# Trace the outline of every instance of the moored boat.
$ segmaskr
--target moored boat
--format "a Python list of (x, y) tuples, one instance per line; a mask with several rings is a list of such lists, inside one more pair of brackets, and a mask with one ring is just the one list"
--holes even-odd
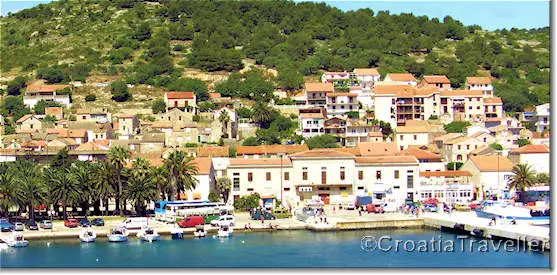
[(531, 214), (531, 210), (525, 207), (519, 207), (505, 201), (486, 201), (481, 209), (476, 209), (476, 216), (483, 218), (488, 218), (490, 219), (494, 217), (499, 218), (511, 219), (522, 220), (549, 220), (549, 216), (534, 216)]
[(8, 248), (9, 247), (7, 243), (2, 239), (0, 239), (0, 250), (3, 250)]
[(160, 234), (159, 234), (153, 229), (149, 227), (145, 227), (147, 228), (143, 228), (137, 233), (137, 237), (141, 238), (142, 241), (146, 241), (151, 242), (160, 240)]
[(11, 247), (27, 247), (29, 243), (28, 241), (24, 239), (23, 234), (18, 232), (14, 232), (10, 238), (6, 241), (7, 245)]
[(204, 225), (197, 225), (195, 228), (197, 229), (194, 232), (194, 237), (199, 238), (201, 238), (206, 237), (207, 233), (204, 228)]
[(87, 242), (85, 243), (94, 242), (96, 239), (96, 233), (92, 228), (88, 227), (87, 227), (80, 233), (79, 237), (82, 242)]
[(226, 238), (231, 237), (233, 232), (233, 228), (228, 224), (224, 223), (219, 224), (219, 228), (217, 236), (220, 238)]
[(108, 241), (111, 242), (126, 242), (128, 239), (128, 233), (126, 229), (122, 228), (116, 228), (115, 230), (114, 228), (108, 236)]
[(183, 236), (184, 230), (180, 228), (173, 228), (171, 231), (172, 240), (173, 239), (183, 239)]

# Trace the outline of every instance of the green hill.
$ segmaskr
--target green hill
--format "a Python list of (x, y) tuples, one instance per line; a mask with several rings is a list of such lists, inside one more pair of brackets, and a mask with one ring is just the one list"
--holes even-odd
[(418, 77), (429, 74), (446, 74), (456, 88), (462, 86), (467, 75), (492, 75), (495, 79), (495, 93), (503, 98), (506, 111), (519, 111), (530, 105), (549, 102), (549, 27), (529, 30), (510, 29), (488, 32), (477, 26), (466, 26), (448, 16), (441, 20), (407, 14), (396, 15), (364, 9), (352, 12), (344, 12), (323, 4), (282, 1), (175, 1), (91, 0), (65, 1), (61, 0), (1, 17), (0, 72), (9, 78), (17, 76), (40, 77), (52, 82), (84, 81), (93, 76), (108, 76), (120, 78), (130, 84), (145, 83), (157, 86), (166, 86), (195, 69), (205, 72), (234, 72), (243, 68), (247, 58), (279, 72), (278, 78), (273, 80), (274, 86), (288, 90), (301, 88), (301, 78), (318, 75), (322, 70), (333, 71), (351, 70), (356, 67), (379, 67), (380, 73), (409, 71)]

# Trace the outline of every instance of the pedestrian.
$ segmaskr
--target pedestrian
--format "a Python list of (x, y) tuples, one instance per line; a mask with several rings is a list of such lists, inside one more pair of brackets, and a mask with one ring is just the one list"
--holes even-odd
[(262, 226), (264, 223), (264, 218), (265, 220), (263, 213), (261, 213), (260, 218)]
[(361, 207), (358, 211), (359, 216), (362, 216), (362, 212)]
[(333, 204), (332, 211), (334, 215), (336, 210), (334, 205)]
[(494, 215), (491, 220), (491, 222), (494, 224), (492, 225), (496, 225), (496, 218)]

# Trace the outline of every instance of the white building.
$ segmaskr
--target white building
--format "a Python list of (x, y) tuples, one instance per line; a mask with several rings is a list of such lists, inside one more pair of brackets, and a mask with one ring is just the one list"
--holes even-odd
[(299, 123), (298, 134), (303, 136), (305, 138), (309, 138), (320, 135), (324, 134), (324, 125), (325, 117), (321, 112), (317, 113), (305, 113), (300, 112), (298, 121)]
[(489, 156), (470, 156), (467, 162), (464, 163), (460, 170), (465, 171), (469, 171), (472, 175), (472, 181), (474, 185), (474, 190), (477, 199), (481, 200), (494, 196), (500, 199), (510, 198), (510, 192), (508, 187), (508, 183), (512, 173), (513, 164), (508, 158), (496, 155), (491, 155)]
[(544, 145), (534, 145), (530, 144), (522, 147), (511, 150), (509, 154), (509, 158), (514, 165), (519, 164), (526, 164), (530, 166), (537, 173), (550, 173), (550, 152), (548, 148)]
[(374, 87), (375, 83), (379, 81), (380, 79), (380, 75), (376, 68), (355, 68), (354, 71), (355, 76), (359, 83), (359, 85), (362, 91), (369, 91)]
[(400, 126), (396, 128), (395, 141), (401, 150), (405, 150), (411, 145), (425, 145), (429, 144), (429, 129), (424, 125), (414, 125), (412, 126)]
[(406, 198), (415, 198), (415, 191), (418, 186), (419, 180), (419, 165), (417, 159), (411, 156), (382, 156), (380, 157), (358, 157), (355, 159), (357, 172), (356, 183), (356, 195), (371, 195), (376, 199), (382, 199), (386, 201), (391, 201), (397, 204), (403, 204)]
[(536, 106), (536, 126), (537, 132), (542, 132), (550, 128), (550, 103), (546, 103), (538, 106)]
[(418, 200), (425, 200), (429, 198), (437, 198), (440, 202), (445, 202), (449, 204), (466, 202), (471, 201), (474, 197), (474, 192), (472, 180), (471, 181), (472, 175), (469, 171), (424, 171), (420, 173), (420, 183), (417, 189), (418, 195)]
[(198, 171), (197, 175), (193, 177), (197, 179), (196, 187), (192, 190), (187, 190), (180, 195), (187, 200), (209, 200), (209, 192), (216, 190), (216, 182), (214, 170), (211, 158), (205, 157), (201, 157), (199, 158), (195, 158), (191, 163), (196, 166)]
[(28, 85), (25, 94), (23, 98), (24, 105), (30, 108), (34, 108), (34, 107), (38, 101), (43, 100), (47, 102), (52, 101), (56, 102), (68, 108), (71, 106), (69, 94), (59, 94), (59, 91), (69, 87), (68, 85)]
[(443, 171), (445, 168), (445, 163), (443, 162), (443, 158), (439, 155), (426, 150), (419, 149), (415, 148), (410, 148), (400, 152), (400, 155), (407, 155), (415, 157), (419, 163), (419, 171), (423, 171), (427, 172), (432, 171)]
[(326, 102), (327, 116), (332, 117), (338, 115), (343, 115), (349, 112), (354, 111), (359, 111), (359, 105), (357, 99), (357, 94), (353, 93), (343, 92), (332, 92), (326, 93)]
[(488, 97), (493, 97), (493, 88), (491, 80), (489, 77), (467, 77), (466, 80), (465, 86), (466, 86), (468, 90), (478, 90), (482, 91), (482, 93), (483, 97), (487, 98)]

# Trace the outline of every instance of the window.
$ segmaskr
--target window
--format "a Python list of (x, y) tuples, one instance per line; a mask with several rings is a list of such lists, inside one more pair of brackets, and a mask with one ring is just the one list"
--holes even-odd
[(395, 179), (399, 179), (399, 170), (395, 170), (394, 173), (394, 177)]
[(302, 176), (303, 180), (307, 180), (308, 178), (308, 176), (307, 167), (303, 167), (303, 171)]
[(289, 180), (289, 172), (284, 172), (284, 180)]
[(400, 135), (400, 140), (402, 141), (404, 136), (405, 135)]
[(252, 188), (247, 188), (247, 191), (250, 192), (254, 191), (254, 189)]
[(413, 188), (413, 176), (412, 174), (408, 174), (407, 177), (407, 188)]
[(269, 181), (271, 180), (271, 172), (266, 172), (266, 180)]
[(461, 149), (461, 145), (459, 145), (457, 147), (459, 151)]
[(345, 167), (340, 167), (340, 180), (345, 180)]
[(342, 191), (347, 190), (347, 187), (339, 187), (339, 190)]
[(282, 189), (285, 191), (290, 191), (290, 188), (288, 187)]
[(376, 179), (379, 180), (381, 179), (381, 171), (376, 171)]
[(322, 171), (321, 174), (321, 182), (322, 184), (326, 184), (326, 171)]
[(86, 118), (86, 116), (82, 116), (82, 119), (85, 120)]
[(253, 180), (253, 174), (254, 173), (250, 172), (248, 174), (248, 182), (252, 182)]
[(417, 135), (413, 135), (413, 139), (416, 140), (417, 140)]
[(358, 172), (358, 178), (359, 180), (363, 180), (364, 176), (363, 171), (361, 170), (359, 171)]
[(466, 149), (469, 150), (470, 149), (470, 145), (466, 145)]
[(240, 191), (240, 173), (233, 173), (233, 191)]

